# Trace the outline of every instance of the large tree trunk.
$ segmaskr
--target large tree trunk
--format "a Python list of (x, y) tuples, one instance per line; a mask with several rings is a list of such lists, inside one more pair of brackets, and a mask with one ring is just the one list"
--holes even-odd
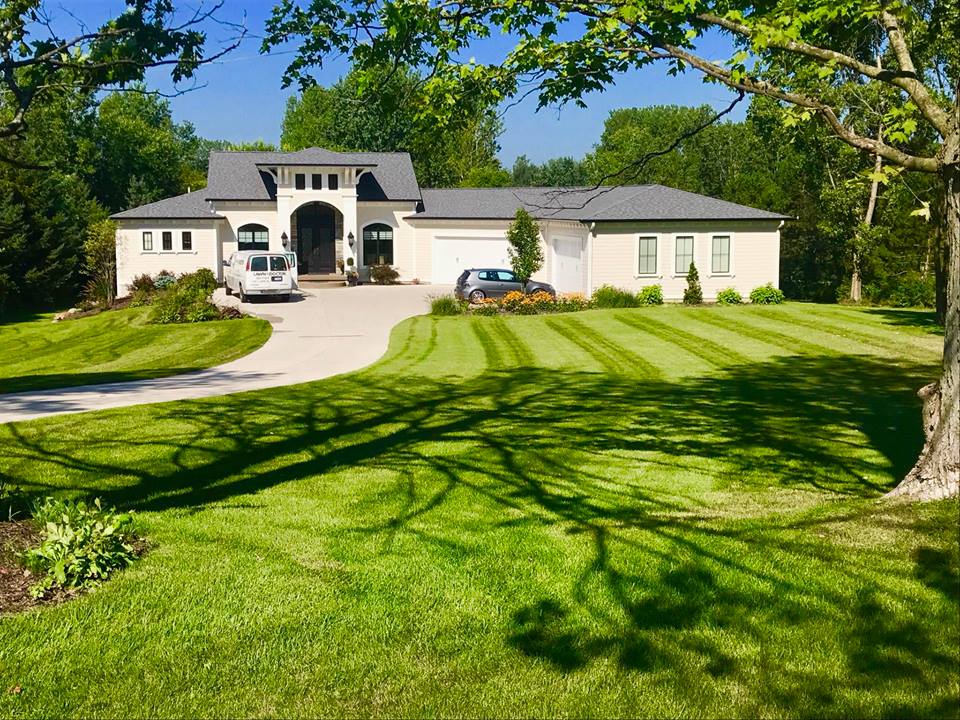
[(939, 381), (926, 386), (918, 393), (923, 399), (923, 418), (926, 441), (916, 465), (895, 489), (888, 493), (888, 497), (907, 497), (919, 500), (929, 500), (957, 496), (960, 492), (960, 161), (960, 142), (955, 142), (955, 148), (945, 167), (944, 176), (945, 193), (941, 235), (946, 253), (945, 333), (942, 376)]

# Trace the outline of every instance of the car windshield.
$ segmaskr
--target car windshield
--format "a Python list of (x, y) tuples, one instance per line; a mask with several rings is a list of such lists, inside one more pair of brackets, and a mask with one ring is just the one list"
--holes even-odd
[(270, 256), (270, 271), (287, 271), (287, 263), (285, 258), (281, 256)]
[(251, 258), (250, 263), (250, 271), (267, 271), (267, 256), (256, 256)]

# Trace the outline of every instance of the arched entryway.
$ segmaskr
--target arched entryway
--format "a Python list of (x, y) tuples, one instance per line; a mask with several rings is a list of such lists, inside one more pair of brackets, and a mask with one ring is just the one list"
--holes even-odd
[(291, 251), (296, 252), (299, 275), (334, 273), (337, 268), (337, 261), (342, 255), (341, 241), (343, 233), (343, 217), (341, 212), (332, 206), (321, 202), (311, 202), (299, 207), (291, 216)]

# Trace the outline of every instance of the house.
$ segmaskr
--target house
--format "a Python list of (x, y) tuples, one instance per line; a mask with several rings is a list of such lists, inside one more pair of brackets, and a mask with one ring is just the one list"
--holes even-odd
[(731, 286), (744, 293), (763, 283), (779, 284), (779, 230), (786, 216), (657, 185), (581, 188), (420, 188), (408, 153), (344, 153), (312, 148), (294, 152), (211, 152), (207, 188), (117, 213), (117, 276), (121, 294), (137, 274), (179, 273), (208, 267), (221, 279), (223, 262), (236, 250), (269, 249), (296, 253), (300, 277), (337, 273), (342, 261), (363, 273), (375, 263), (394, 265), (401, 279), (452, 285), (465, 267), (509, 267), (505, 233), (519, 206), (539, 220), (546, 263), (536, 277), (554, 285), (558, 291), (588, 293), (605, 284), (633, 290), (660, 283), (666, 299), (681, 299), (690, 262), (696, 261), (706, 300), (722, 289)]

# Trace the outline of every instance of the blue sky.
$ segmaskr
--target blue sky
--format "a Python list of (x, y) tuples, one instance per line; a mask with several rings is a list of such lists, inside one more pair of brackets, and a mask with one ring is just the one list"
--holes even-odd
[[(289, 49), (267, 57), (259, 54), (260, 36), (274, 2), (270, 0), (225, 0), (220, 15), (231, 22), (244, 19), (251, 38), (224, 59), (199, 71), (197, 87), (170, 100), (175, 120), (191, 122), (203, 137), (236, 141), (262, 139), (275, 143), (279, 141), (281, 120), (286, 100), (294, 90), (281, 88), (280, 78), (291, 57)], [(588, 96), (588, 110), (570, 105), (536, 111), (536, 100), (532, 97), (504, 111), (504, 132), (500, 139), (500, 158), (508, 168), (517, 156), (524, 154), (536, 162), (563, 155), (582, 157), (599, 139), (607, 113), (616, 108), (664, 104), (696, 105), (706, 104), (719, 109), (730, 103), (731, 93), (720, 86), (704, 84), (694, 72), (674, 79), (658, 68), (647, 68), (621, 76), (609, 90)], [(122, 10), (123, 0), (61, 0), (59, 7), (52, 2), (48, 5), (56, 16), (56, 25), (67, 32), (75, 22), (70, 13), (93, 25)], [(501, 56), (509, 46), (509, 37), (490, 39), (474, 54), (481, 63)], [(315, 74), (319, 83), (331, 84), (347, 70), (346, 62), (339, 58)], [(721, 38), (713, 38), (700, 50), (709, 57), (726, 57), (729, 52)], [(166, 91), (173, 90), (167, 74), (156, 69), (149, 75), (150, 86)], [(226, 29), (211, 27), (211, 38), (226, 37)], [(743, 117), (747, 104), (742, 102), (732, 117)], [(177, 3), (186, 8), (196, 4)]]

